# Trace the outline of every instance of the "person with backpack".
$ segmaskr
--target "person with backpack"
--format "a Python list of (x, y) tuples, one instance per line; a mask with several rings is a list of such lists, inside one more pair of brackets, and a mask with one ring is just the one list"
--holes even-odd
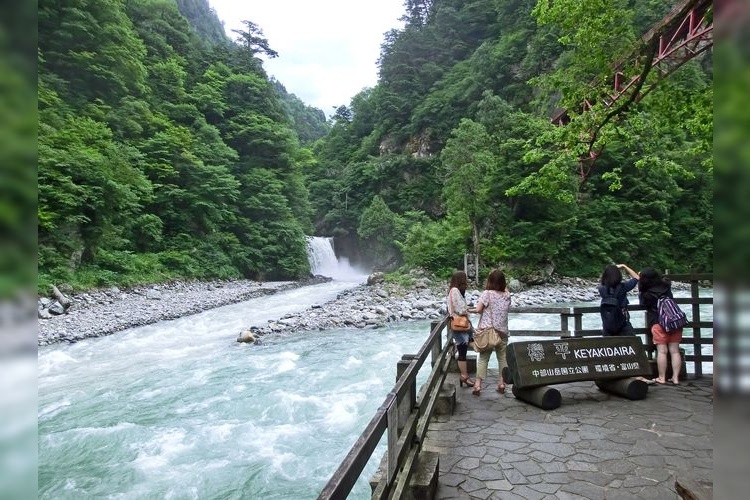
[[(602, 331), (604, 336), (635, 336), (634, 330), (631, 324), (627, 308), (628, 302), (627, 293), (634, 289), (639, 281), (639, 275), (625, 264), (609, 264), (604, 269), (597, 289), (601, 297), (600, 310), (602, 321)], [(631, 278), (623, 282), (621, 270), (625, 270)]]
[(667, 353), (671, 356), (672, 374), (671, 383), (678, 385), (682, 361), (679, 349), (679, 345), (682, 339), (682, 326), (669, 331), (661, 323), (669, 324), (667, 306), (671, 306), (672, 310), (676, 309), (675, 314), (681, 315), (687, 323), (685, 316), (674, 303), (670, 282), (662, 277), (654, 268), (646, 268), (640, 272), (639, 293), (640, 304), (646, 307), (646, 326), (652, 333), (653, 341), (657, 349), (657, 364), (658, 376), (654, 381), (660, 384), (666, 384)]

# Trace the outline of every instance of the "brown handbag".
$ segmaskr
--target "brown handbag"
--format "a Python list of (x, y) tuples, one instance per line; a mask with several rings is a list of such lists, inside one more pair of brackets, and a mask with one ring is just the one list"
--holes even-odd
[(455, 332), (463, 332), (471, 330), (471, 323), (467, 316), (451, 316), (450, 325), (451, 330)]
[(468, 316), (464, 316), (454, 315), (452, 311), (450, 293), (449, 291), (448, 299), (449, 317), (450, 315), (449, 326), (452, 332), (467, 332), (471, 330), (471, 323)]

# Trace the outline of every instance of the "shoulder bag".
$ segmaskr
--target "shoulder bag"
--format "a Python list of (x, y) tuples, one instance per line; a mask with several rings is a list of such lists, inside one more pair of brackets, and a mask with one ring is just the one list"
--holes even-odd
[(454, 332), (467, 332), (471, 330), (471, 322), (467, 316), (462, 316), (454, 315), (452, 311), (452, 302), (451, 297), (449, 292), (448, 298), (449, 314), (450, 318), (449, 323), (450, 329)]

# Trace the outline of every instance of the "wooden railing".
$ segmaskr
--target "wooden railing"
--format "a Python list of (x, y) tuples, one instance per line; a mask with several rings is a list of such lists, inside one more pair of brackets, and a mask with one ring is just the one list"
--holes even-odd
[[(384, 471), (372, 494), (372, 499), (401, 498), (407, 487), (441, 389), (454, 357), (451, 344), (441, 342), (446, 329), (447, 317), (440, 322), (432, 323), (429, 336), (416, 355), (404, 355), (397, 365), (397, 382), (324, 488), (318, 498), (340, 500), (348, 496), (384, 435), (387, 431), (387, 448)], [(702, 337), (702, 329), (713, 329), (713, 321), (701, 321), (700, 304), (713, 304), (713, 298), (699, 298), (700, 282), (713, 281), (711, 274), (675, 274), (664, 276), (674, 282), (690, 282), (692, 297), (675, 299), (678, 304), (691, 304), (692, 321), (685, 329), (692, 329), (693, 337), (683, 337), (682, 343), (694, 345), (694, 354), (685, 356), (685, 360), (694, 362), (696, 377), (702, 377), (702, 362), (713, 362), (713, 356), (702, 354), (701, 346), (713, 343), (713, 337)], [(557, 337), (580, 337), (601, 335), (601, 329), (583, 329), (583, 314), (599, 314), (599, 306), (581, 307), (533, 307), (511, 308), (510, 312), (518, 314), (556, 314), (560, 316), (560, 330), (510, 330), (510, 336)], [(416, 377), (429, 355), (432, 368), (426, 381), (417, 393)], [(646, 335), (646, 347), (651, 357), (655, 348), (649, 332), (644, 328), (636, 328), (634, 333)], [(644, 311), (641, 305), (629, 305), (629, 311)]]
[[(702, 353), (702, 345), (713, 345), (713, 331), (710, 335), (703, 335), (705, 329), (713, 330), (713, 321), (703, 321), (701, 317), (700, 304), (713, 304), (713, 297), (699, 297), (700, 284), (704, 282), (711, 282), (714, 277), (710, 274), (671, 274), (664, 277), (673, 282), (690, 283), (691, 297), (675, 298), (676, 303), (689, 305), (691, 322), (684, 329), (681, 345), (691, 345), (694, 353), (685, 355), (685, 361), (694, 363), (694, 375), (701, 378), (703, 374), (702, 362), (713, 362), (713, 355)], [(600, 310), (598, 305), (574, 307), (511, 308), (510, 313), (533, 313), (560, 314), (560, 330), (514, 330), (510, 332), (511, 337), (524, 336), (549, 337), (575, 337), (598, 336), (602, 334), (601, 328), (589, 329), (583, 329), (583, 315), (588, 314), (594, 314), (598, 317)], [(651, 334), (645, 327), (634, 328), (634, 333), (644, 336), (646, 348), (649, 358), (653, 358), (655, 350)], [(645, 307), (635, 304), (630, 304), (627, 309), (633, 313), (641, 310), (645, 316)]]
[[(442, 345), (442, 334), (448, 319), (433, 324), (428, 339), (416, 355), (404, 355), (397, 365), (397, 382), (351, 449), (320, 494), (318, 499), (345, 499), (354, 486), (377, 446), (383, 434), (387, 431), (387, 450), (384, 473), (372, 495), (372, 499), (400, 498), (407, 487), (424, 437), (452, 358), (449, 352), (449, 344)], [(432, 371), (417, 394), (416, 377), (429, 355), (431, 359)]]

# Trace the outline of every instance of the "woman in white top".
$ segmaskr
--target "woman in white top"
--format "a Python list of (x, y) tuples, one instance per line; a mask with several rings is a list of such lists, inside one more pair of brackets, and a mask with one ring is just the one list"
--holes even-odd
[[(464, 297), (468, 284), (466, 273), (462, 271), (455, 271), (451, 277), (447, 301), (448, 313), (451, 316), (468, 316), (468, 306)], [(476, 382), (469, 378), (467, 364), (466, 356), (471, 335), (471, 331), (461, 332), (451, 331), (454, 343), (458, 352), (458, 364), (460, 375), (460, 386), (466, 385), (468, 387), (473, 386)], [(450, 322), (448, 327), (450, 330)]]
[[(490, 274), (487, 280), (485, 289), (482, 293), (475, 309), (470, 309), (469, 312), (482, 314), (477, 325), (477, 330), (491, 327), (495, 329), (502, 341), (494, 349), (499, 365), (499, 376), (496, 390), (501, 393), (505, 393), (506, 387), (502, 377), (503, 368), (507, 366), (506, 353), (508, 338), (508, 316), (511, 300), (510, 292), (507, 288), (505, 275), (502, 271), (495, 269)], [(480, 396), (482, 380), (486, 378), (489, 361), (492, 351), (479, 352), (479, 356), (476, 378), (472, 394)]]

